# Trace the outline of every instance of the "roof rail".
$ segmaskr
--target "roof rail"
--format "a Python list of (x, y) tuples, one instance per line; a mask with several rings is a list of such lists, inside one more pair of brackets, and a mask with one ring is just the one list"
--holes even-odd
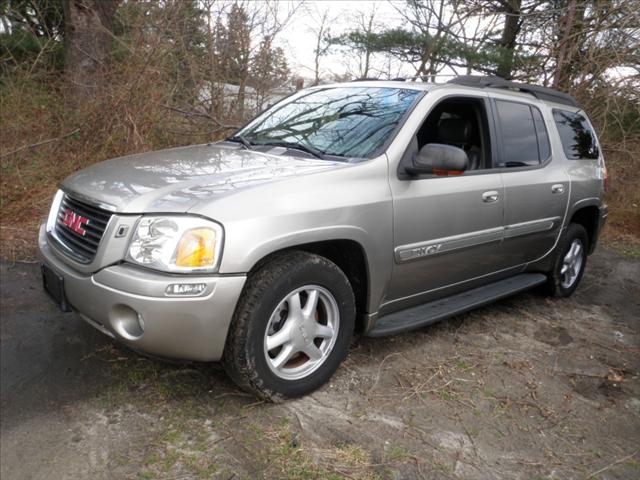
[(541, 100), (550, 101), (575, 107), (577, 107), (577, 103), (570, 95), (550, 88), (510, 81), (497, 76), (463, 75), (450, 79), (447, 83), (480, 88), (499, 88), (515, 90), (528, 93)]
[(350, 80), (350, 82), (354, 82), (373, 81), (406, 81), (407, 79), (403, 77), (399, 77), (391, 79), (374, 78), (368, 77), (364, 77), (366, 78), (361, 78)]

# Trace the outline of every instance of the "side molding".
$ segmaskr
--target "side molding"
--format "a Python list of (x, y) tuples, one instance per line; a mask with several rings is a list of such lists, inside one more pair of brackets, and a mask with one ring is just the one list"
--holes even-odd
[(395, 262), (399, 264), (428, 257), (488, 243), (501, 241), (505, 238), (513, 238), (519, 236), (552, 230), (560, 225), (561, 217), (551, 217), (542, 219), (514, 224), (452, 236), (399, 246), (394, 249)]

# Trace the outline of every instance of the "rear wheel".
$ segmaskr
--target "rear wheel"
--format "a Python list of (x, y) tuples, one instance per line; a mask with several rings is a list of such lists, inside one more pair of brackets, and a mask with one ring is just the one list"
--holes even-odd
[(341, 270), (326, 258), (304, 252), (295, 251), (277, 255), (250, 276), (237, 308), (228, 334), (223, 361), (227, 373), (243, 388), (269, 400), (300, 396), (315, 390), (329, 379), (346, 355), (354, 329), (355, 317), (355, 301), (349, 281)]
[(587, 232), (582, 225), (571, 223), (565, 232), (557, 248), (557, 255), (555, 260), (553, 269), (548, 275), (549, 279), (547, 284), (549, 292), (552, 296), (559, 297), (568, 297), (575, 291), (583, 275), (587, 260), (588, 240)]

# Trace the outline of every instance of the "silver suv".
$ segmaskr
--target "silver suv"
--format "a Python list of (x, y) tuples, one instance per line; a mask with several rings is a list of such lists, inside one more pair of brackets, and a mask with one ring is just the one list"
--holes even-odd
[(575, 291), (607, 215), (605, 203), (606, 170), (594, 129), (570, 96), (553, 90), (489, 77), (464, 76), (442, 85), (399, 81), (366, 81), (309, 88), (282, 100), (225, 141), (134, 155), (99, 163), (64, 180), (39, 235), (44, 287), (64, 310), (73, 310), (97, 329), (139, 351), (159, 356), (200, 361), (222, 361), (229, 375), (242, 387), (271, 400), (304, 395), (326, 382), (344, 359), (354, 334), (381, 336), (415, 329), (543, 283), (551, 295), (564, 298)]

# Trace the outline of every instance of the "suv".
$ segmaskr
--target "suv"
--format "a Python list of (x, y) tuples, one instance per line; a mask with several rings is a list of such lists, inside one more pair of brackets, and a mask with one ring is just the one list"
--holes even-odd
[(608, 212), (603, 200), (606, 184), (606, 169), (592, 126), (570, 96), (553, 90), (489, 77), (463, 76), (445, 84), (396, 81), (364, 81), (314, 87), (296, 93), (274, 105), (225, 141), (133, 155), (96, 164), (67, 178), (55, 196), (48, 219), (39, 231), (44, 287), (64, 310), (72, 310), (100, 331), (140, 351), (164, 357), (201, 361), (222, 361), (228, 374), (242, 387), (272, 401), (307, 394), (328, 380), (344, 358), (354, 334), (380, 336), (412, 330), (543, 283), (556, 298), (570, 296), (578, 285)]

